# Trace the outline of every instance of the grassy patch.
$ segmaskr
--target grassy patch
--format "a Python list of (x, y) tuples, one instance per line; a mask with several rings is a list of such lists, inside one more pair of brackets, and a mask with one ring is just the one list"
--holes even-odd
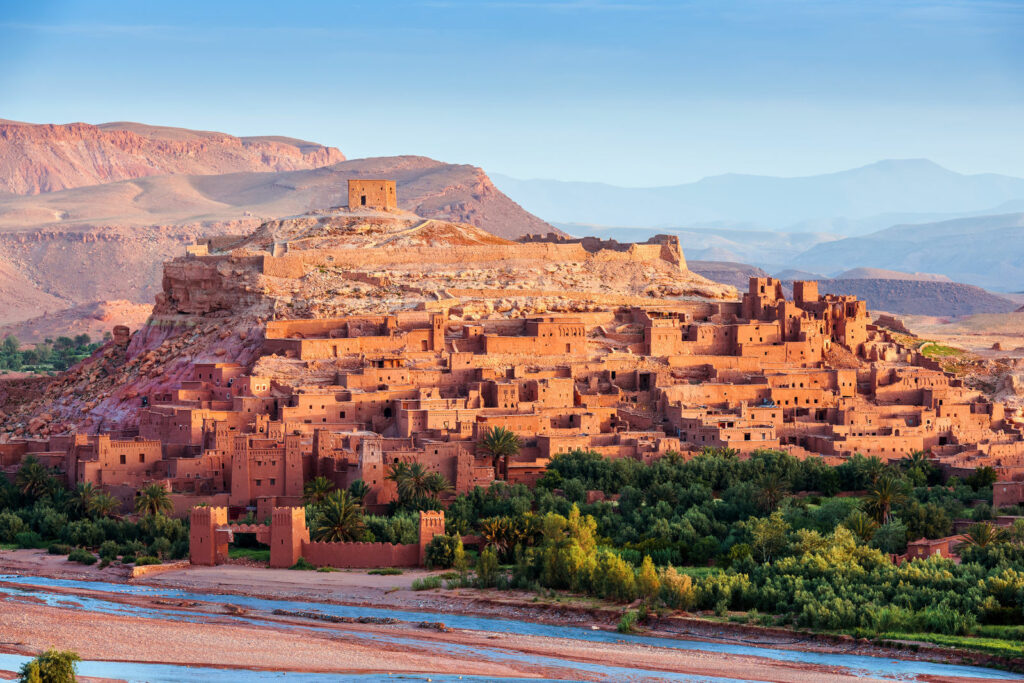
[(442, 576), (427, 576), (429, 577), (418, 578), (414, 580), (411, 587), (413, 591), (427, 590), (441, 588), (442, 582)]
[(269, 548), (240, 548), (229, 545), (229, 557), (235, 559), (242, 558), (257, 562), (269, 562), (270, 556), (270, 552)]
[(710, 567), (704, 566), (700, 567), (696, 566), (682, 566), (674, 568), (681, 574), (685, 574), (694, 579), (704, 579), (712, 575), (722, 573), (721, 569), (717, 567)]
[(372, 569), (367, 572), (367, 574), (372, 575), (401, 575), (404, 573), (402, 569), (390, 567), (386, 568)]
[(295, 570), (309, 571), (317, 569), (316, 567), (303, 557), (301, 557), (288, 569)]
[(932, 342), (922, 345), (921, 350), (922, 355), (931, 358), (959, 357), (968, 354), (965, 350)]
[(1011, 657), (1021, 657), (1024, 653), (1024, 645), (1020, 640), (986, 637), (949, 635), (928, 633), (908, 633), (892, 632), (879, 635), (880, 638), (891, 640), (902, 640), (926, 642), (942, 646), (966, 649), (983, 652), (989, 654)]
[(14, 550), (19, 548), (18, 544), (14, 543), (0, 543), (0, 550)]
[(319, 567), (316, 571), (322, 573), (331, 573), (339, 571), (332, 567), (328, 566)]

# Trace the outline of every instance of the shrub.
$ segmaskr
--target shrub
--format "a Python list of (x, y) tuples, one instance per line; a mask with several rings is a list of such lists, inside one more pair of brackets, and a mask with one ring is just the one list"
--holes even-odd
[(307, 571), (314, 570), (317, 568), (303, 557), (300, 557), (293, 565), (288, 568), (291, 570), (300, 570)]
[(170, 554), (172, 547), (171, 541), (165, 537), (157, 537), (150, 545), (148, 551), (149, 555), (162, 558)]
[(648, 601), (652, 601), (658, 596), (660, 589), (660, 583), (658, 575), (650, 556), (644, 556), (644, 558), (637, 576), (637, 588), (641, 596)]
[(80, 548), (76, 548), (71, 550), (68, 556), (68, 561), (71, 561), (86, 565), (93, 565), (97, 560), (96, 556), (84, 549)]
[(136, 558), (135, 565), (140, 566), (155, 565), (163, 563), (158, 557), (150, 556), (140, 556)]
[(494, 586), (496, 582), (499, 569), (499, 565), (497, 555), (493, 549), (489, 547), (482, 552), (476, 565), (477, 582), (479, 586), (485, 588)]
[(23, 531), (15, 534), (14, 542), (17, 544), (19, 548), (28, 549), (36, 549), (45, 547), (45, 543), (42, 537), (37, 533), (33, 531)]
[(411, 588), (415, 591), (435, 589), (441, 587), (442, 583), (442, 576), (429, 576), (427, 577), (418, 578), (413, 581)]
[(19, 683), (76, 683), (76, 663), (82, 660), (76, 652), (68, 651), (48, 650), (23, 665), (20, 670)]
[(55, 555), (68, 555), (72, 550), (71, 546), (65, 544), (53, 543), (48, 548), (48, 554)]
[(114, 560), (117, 558), (119, 549), (118, 545), (115, 541), (109, 540), (102, 543), (99, 548), (99, 555), (101, 559), (109, 562)]
[(388, 568), (381, 568), (369, 570), (367, 573), (371, 575), (401, 575), (404, 573), (402, 569), (390, 567)]
[(636, 626), (639, 616), (636, 611), (627, 611), (621, 617), (616, 630), (621, 633), (634, 633), (636, 630)]
[(437, 535), (428, 544), (425, 551), (425, 563), (428, 568), (447, 568), (452, 567), (455, 560), (456, 552), (456, 547), (461, 544), (461, 540), (457, 536), (443, 535)]
[(0, 512), (0, 542), (16, 542), (17, 535), (26, 530), (27, 526), (22, 518), (10, 511)]
[(660, 582), (662, 599), (668, 607), (690, 611), (696, 603), (696, 591), (693, 585), (693, 580), (689, 575), (681, 574), (673, 567), (669, 566), (662, 572)]
[(133, 554), (125, 554), (127, 555), (122, 555), (121, 562), (122, 565), (133, 564), (136, 560), (136, 556)]

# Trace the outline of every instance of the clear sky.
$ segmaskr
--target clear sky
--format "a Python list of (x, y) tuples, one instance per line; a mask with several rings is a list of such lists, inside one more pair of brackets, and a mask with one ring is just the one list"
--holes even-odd
[(656, 2), (621, 0), (536, 0), (273, 2), (192, 1), (64, 2), (0, 0), (0, 118), (44, 122), (132, 120), (164, 125), (219, 130), (239, 135), (280, 134), (337, 146), (349, 157), (415, 153), (518, 177), (595, 180), (630, 186), (675, 184), (725, 172), (804, 176), (862, 165), (884, 158), (927, 158), (958, 171), (1024, 175), (1024, 1), (968, 0), (882, 2), (874, 0), (801, 0)]

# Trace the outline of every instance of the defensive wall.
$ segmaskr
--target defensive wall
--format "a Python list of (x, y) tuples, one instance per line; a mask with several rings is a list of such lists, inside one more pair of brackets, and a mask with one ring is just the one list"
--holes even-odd
[(489, 263), (516, 260), (544, 260), (554, 262), (576, 262), (592, 260), (603, 262), (647, 262), (663, 260), (685, 270), (685, 261), (661, 244), (634, 244), (624, 251), (609, 249), (590, 252), (581, 244), (526, 243), (522, 244), (458, 246), (452, 245), (442, 247), (414, 246), (397, 248), (387, 247), (293, 250), (281, 256), (273, 256), (268, 253), (260, 254), (263, 274), (270, 276), (296, 278), (304, 275), (304, 265), (325, 266), (349, 264), (365, 267), (380, 267), (404, 265)]
[(425, 562), (426, 547), (434, 537), (445, 533), (444, 511), (421, 511), (419, 521), (419, 541), (413, 544), (402, 544), (355, 542), (311, 542), (305, 518), (305, 509), (300, 507), (275, 507), (272, 512), (270, 525), (241, 525), (228, 523), (228, 509), (224, 507), (199, 506), (192, 508), (190, 515), (190, 561), (192, 565), (212, 566), (224, 563), (228, 557), (228, 549), (235, 533), (251, 533), (256, 535), (257, 540), (270, 546), (270, 566), (276, 568), (289, 568), (302, 557), (315, 566), (328, 566), (342, 568), (410, 567), (422, 566)]

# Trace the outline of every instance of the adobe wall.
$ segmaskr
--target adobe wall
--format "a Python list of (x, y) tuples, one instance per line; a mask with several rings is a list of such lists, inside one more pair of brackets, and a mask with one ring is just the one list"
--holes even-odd
[[(306, 265), (321, 266), (351, 264), (359, 267), (434, 264), (449, 264), (485, 263), (520, 259), (529, 260), (545, 260), (558, 263), (594, 260), (605, 262), (647, 262), (664, 260), (685, 269), (685, 261), (667, 258), (661, 245), (633, 245), (625, 251), (602, 250), (591, 254), (580, 244), (531, 243), (527, 244), (462, 246), (454, 245), (441, 247), (413, 246), (396, 249), (384, 247), (351, 249), (331, 249), (297, 250), (280, 257), (263, 255), (264, 273), (285, 277), (302, 277), (295, 264), (297, 259)], [(299, 273), (290, 275), (284, 273)]]
[(302, 544), (301, 556), (317, 567), (326, 566), (345, 568), (412, 567), (420, 566), (420, 544), (360, 543), (336, 543), (308, 542)]

